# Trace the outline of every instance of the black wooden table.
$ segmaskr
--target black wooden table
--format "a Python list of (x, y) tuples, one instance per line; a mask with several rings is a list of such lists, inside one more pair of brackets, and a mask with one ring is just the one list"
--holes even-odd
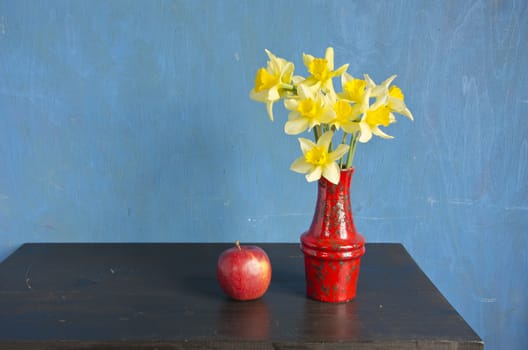
[(367, 244), (367, 251), (362, 261), (357, 297), (352, 303), (328, 304), (306, 299), (304, 291), (304, 271), (302, 256), (297, 244), (258, 244), (269, 254), (273, 268), (271, 287), (262, 299), (248, 302), (233, 301), (224, 296), (216, 281), (216, 262), (220, 253), (231, 245), (221, 244), (79, 244), (24, 244), (0, 265), (0, 349), (234, 349), (483, 349), (483, 342), (426, 277), (403, 247), (398, 244)]

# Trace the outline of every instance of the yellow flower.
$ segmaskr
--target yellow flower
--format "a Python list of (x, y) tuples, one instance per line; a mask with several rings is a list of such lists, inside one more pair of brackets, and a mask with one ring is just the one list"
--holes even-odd
[(386, 133), (379, 129), (379, 126), (382, 126), (386, 127), (396, 121), (390, 110), (387, 105), (382, 105), (375, 109), (367, 110), (359, 124), (360, 131), (360, 135), (359, 142), (366, 143), (371, 139), (373, 134), (380, 137), (388, 139), (394, 138)]
[[(389, 87), (392, 82), (396, 77), (396, 74), (390, 77), (378, 86), (368, 75), (365, 75), (366, 89), (366, 105), (362, 110), (363, 116), (359, 124), (360, 130), (360, 135), (359, 142), (365, 143), (369, 141), (373, 135), (388, 139), (394, 138), (384, 132), (378, 127), (383, 126), (385, 127), (397, 121), (392, 111), (404, 115), (413, 121), (412, 115), (403, 101), (404, 97), (400, 89), (396, 86)], [(369, 106), (369, 102), (370, 98), (375, 98), (375, 102)]]
[(333, 132), (329, 131), (322, 135), (316, 143), (304, 138), (298, 138), (303, 155), (293, 162), (290, 169), (299, 173), (304, 173), (308, 182), (318, 181), (322, 176), (332, 183), (338, 184), (340, 176), (340, 169), (336, 162), (339, 159), (348, 151), (349, 145), (341, 144), (332, 152), (328, 151), (333, 136)]
[(303, 54), (303, 61), (310, 75), (303, 83), (316, 89), (321, 89), (326, 93), (335, 94), (332, 81), (332, 78), (339, 76), (345, 72), (348, 67), (348, 64), (343, 65), (336, 70), (334, 70), (334, 49), (331, 47), (327, 47), (324, 58), (317, 58), (308, 54)]
[(297, 88), (298, 97), (294, 98), (285, 99), (285, 107), (291, 111), (288, 116), (289, 121), (285, 123), (284, 129), (285, 133), (291, 135), (296, 135), (301, 133), (308, 129), (311, 130), (314, 126), (330, 122), (333, 118), (333, 112), (329, 102), (328, 97), (303, 85), (299, 85)]
[(392, 111), (405, 116), (411, 120), (413, 120), (412, 114), (406, 106), (404, 102), (404, 96), (400, 88), (394, 85), (389, 88), (388, 106)]
[(391, 112), (395, 112), (405, 116), (411, 120), (413, 120), (412, 114), (406, 106), (404, 102), (404, 96), (400, 88), (394, 85), (389, 86), (396, 77), (396, 75), (391, 76), (380, 85), (376, 85), (372, 79), (367, 75), (364, 76), (367, 83), (367, 86), (370, 90), (370, 97), (375, 97), (376, 99), (375, 106), (369, 107), (375, 109), (382, 105), (387, 105)]
[(335, 102), (333, 106), (334, 114), (334, 119), (329, 123), (333, 126), (338, 130), (341, 128), (347, 133), (351, 134), (359, 130), (359, 126), (358, 121), (360, 114), (360, 110), (356, 105), (352, 106), (348, 101), (343, 99), (340, 99)]
[(351, 75), (346, 72), (344, 72), (341, 78), (342, 87), (343, 91), (340, 95), (341, 98), (349, 100), (355, 103), (362, 103), (364, 100), (366, 89), (367, 84), (365, 80), (355, 78)]
[(388, 100), (388, 87), (392, 81), (396, 78), (396, 74), (390, 77), (382, 83), (383, 84), (378, 85), (372, 80), (368, 74), (365, 74), (364, 76), (366, 84), (366, 93), (368, 96), (369, 104), (371, 98), (375, 98), (375, 102), (371, 105), (367, 105), (367, 109), (376, 109), (381, 106), (387, 104)]
[(257, 101), (266, 103), (267, 111), (271, 120), (273, 120), (273, 103), (282, 98), (291, 87), (290, 83), (291, 83), (293, 74), (294, 66), (292, 62), (289, 62), (282, 58), (279, 58), (272, 54), (269, 50), (265, 50), (269, 58), (267, 65), (267, 68), (260, 68), (257, 72), (255, 79), (255, 85), (250, 94), (250, 98)]

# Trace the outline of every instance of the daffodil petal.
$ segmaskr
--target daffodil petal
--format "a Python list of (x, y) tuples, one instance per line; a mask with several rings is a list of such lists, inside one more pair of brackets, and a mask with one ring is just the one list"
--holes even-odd
[(401, 99), (395, 97), (389, 96), (388, 99), (388, 106), (391, 110), (404, 116), (408, 118), (412, 121), (414, 120), (412, 114), (408, 108), (406, 107), (405, 102)]
[(330, 79), (328, 80), (322, 84), (320, 83), (318, 84), (321, 84), (321, 88), (325, 93), (325, 97), (332, 99), (336, 99), (337, 97), (337, 93), (336, 93), (334, 88), (332, 79)]
[(388, 88), (388, 87), (397, 76), (398, 75), (393, 75), (380, 84), (382, 86), (386, 88)]
[(361, 110), (363, 109), (361, 105), (360, 104), (356, 104), (352, 106), (352, 112), (350, 118), (351, 121), (359, 121), (362, 113), (365, 113)]
[(352, 80), (355, 78), (352, 75), (345, 71), (341, 76), (341, 80), (342, 86), (347, 85), (345, 84)]
[(300, 113), (298, 111), (294, 110), (295, 111), (291, 111), (288, 115), (288, 120), (295, 120), (301, 117)]
[[(298, 96), (302, 99), (312, 98), (314, 94), (314, 91), (304, 84), (302, 84), (297, 87), (297, 92)], [(305, 80), (306, 81), (309, 79)]]
[(302, 173), (303, 174), (308, 172), (312, 169), (313, 165), (306, 162), (305, 157), (303, 156), (298, 158), (291, 164), (290, 169), (291, 170), (298, 173)]
[(274, 60), (276, 59), (276, 56), (267, 49), (265, 49), (265, 51), (269, 59), (273, 61)]
[(291, 98), (289, 99), (285, 99), (284, 101), (284, 105), (286, 109), (290, 110), (294, 110), (298, 107), (299, 103), (300, 102), (296, 99)]
[(271, 101), (266, 104), (266, 109), (269, 117), (272, 122), (274, 120), (273, 109), (273, 102)]
[(307, 128), (310, 133), (314, 127), (321, 124), (318, 120), (311, 120), (309, 121), (308, 122), (308, 128)]
[(341, 66), (336, 70), (335, 71), (335, 76), (339, 76), (343, 74), (348, 68), (349, 66), (349, 64), (345, 64)]
[(275, 101), (280, 99), (280, 95), (276, 86), (274, 86), (268, 90), (268, 100), (271, 101)]
[(330, 123), (335, 117), (335, 111), (331, 108), (329, 108), (322, 114), (320, 119), (321, 123)]
[(403, 112), (399, 113), (405, 116), (411, 120), (412, 121), (414, 120), (413, 116), (411, 112), (408, 108), (405, 108)]
[(334, 69), (334, 50), (332, 47), (328, 47), (325, 52), (325, 57), (329, 71), (333, 71)]
[(376, 85), (374, 81), (372, 80), (368, 74), (364, 74), (364, 78), (367, 84), (367, 86), (371, 87), (375, 87)]
[(328, 131), (324, 133), (323, 134), (319, 139), (317, 142), (317, 146), (322, 146), (320, 147), (328, 148), (332, 140), (333, 134), (333, 132), (332, 131)]
[(312, 91), (312, 94), (317, 91), (321, 88), (321, 82), (313, 77), (308, 77), (310, 78), (305, 79), (298, 87), (302, 86), (308, 88)]
[(298, 85), (302, 83), (305, 79), (304, 77), (300, 76), (293, 76), (292, 81), (295, 85)]
[(305, 177), (308, 182), (311, 182), (319, 180), (322, 174), (322, 170), (321, 166), (315, 166), (311, 171), (307, 173)]
[(285, 77), (288, 77), (288, 79), (284, 79), (281, 81), (285, 83), (290, 83), (290, 81), (291, 81), (294, 69), (294, 64), (291, 62), (287, 62), (284, 67), (283, 70), (282, 75), (283, 79)]
[(332, 161), (335, 161), (339, 159), (349, 150), (349, 146), (345, 144), (339, 144), (339, 145), (334, 151), (329, 153), (329, 156)]
[(359, 142), (364, 143), (369, 142), (372, 137), (372, 133), (369, 127), (366, 123), (367, 122), (361, 122), (359, 123), (360, 131), (360, 136), (358, 140)]
[(300, 144), (301, 149), (303, 153), (304, 154), (311, 149), (317, 145), (312, 141), (312, 140), (304, 138), (298, 138), (298, 140)]
[(309, 120), (305, 118), (299, 118), (291, 120), (290, 119), (287, 123), (286, 121), (284, 128), (284, 132), (289, 135), (297, 135), (303, 132), (308, 129), (309, 125)]
[(406, 107), (404, 101), (400, 99), (392, 97), (389, 96), (388, 101), (388, 105), (390, 109), (398, 113), (402, 112), (404, 111)]
[(250, 98), (256, 101), (261, 102), (276, 101), (280, 99), (281, 98), (278, 92), (278, 91), (277, 87), (274, 87), (268, 90), (264, 90), (257, 92), (253, 88), (250, 92)]
[(323, 169), (322, 176), (332, 183), (336, 185), (339, 181), (340, 177), (340, 170), (338, 165), (334, 162), (333, 162), (329, 164)]
[(266, 102), (267, 100), (267, 91), (264, 91), (256, 92), (253, 88), (250, 93), (250, 98), (253, 100), (260, 102)]
[(383, 98), (383, 97), (387, 98), (389, 94), (388, 93), (388, 89), (387, 89), (382, 86), (376, 86), (371, 88), (371, 96), (374, 97), (379, 98)]
[(308, 67), (309, 67), (311, 62), (314, 60), (314, 56), (308, 54), (304, 54), (303, 52), (303, 62), (307, 68)]
[(360, 130), (359, 125), (359, 123), (355, 122), (351, 122), (343, 124), (342, 123), (341, 127), (346, 133), (351, 134), (356, 132)]
[(366, 113), (366, 112), (369, 108), (369, 105), (371, 93), (371, 89), (370, 88), (366, 88), (363, 97), (363, 99), (359, 105), (358, 103), (359, 113), (359, 114)]
[(394, 137), (385, 133), (382, 131), (377, 127), (376, 127), (372, 129), (372, 132), (373, 134), (382, 138), (389, 139), (393, 139)]
[(368, 108), (371, 110), (375, 110), (387, 104), (388, 96), (389, 95), (382, 95), (381, 97), (377, 97), (375, 102)]

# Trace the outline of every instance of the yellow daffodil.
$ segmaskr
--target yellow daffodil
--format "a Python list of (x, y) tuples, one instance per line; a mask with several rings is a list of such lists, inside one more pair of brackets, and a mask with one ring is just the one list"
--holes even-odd
[(400, 89), (396, 86), (390, 86), (396, 75), (390, 77), (378, 86), (368, 75), (365, 75), (366, 89), (366, 102), (371, 98), (375, 98), (375, 102), (369, 106), (367, 102), (367, 107), (362, 110), (363, 116), (359, 124), (360, 130), (359, 142), (365, 143), (369, 141), (373, 135), (389, 139), (393, 137), (383, 132), (379, 127), (383, 126), (385, 127), (397, 121), (392, 111), (404, 115), (413, 121), (412, 114), (403, 102), (404, 96)]
[(389, 88), (388, 106), (392, 111), (405, 116), (411, 120), (413, 120), (412, 114), (406, 106), (404, 102), (404, 96), (400, 88), (394, 85)]
[(257, 101), (266, 103), (267, 111), (271, 120), (273, 120), (273, 103), (282, 98), (286, 94), (289, 89), (292, 89), (291, 83), (293, 74), (294, 66), (292, 62), (289, 62), (282, 58), (279, 58), (272, 54), (269, 50), (265, 50), (269, 58), (267, 65), (267, 68), (260, 68), (256, 75), (254, 88), (250, 91), (250, 98)]
[(291, 135), (297, 135), (307, 130), (311, 130), (314, 126), (330, 122), (333, 118), (333, 111), (329, 102), (328, 97), (303, 85), (299, 85), (297, 90), (298, 97), (285, 99), (285, 107), (291, 111), (288, 116), (289, 121), (285, 124), (284, 129), (285, 133)]
[[(303, 53), (303, 62), (308, 72), (307, 78), (293, 75), (294, 67), (293, 63), (272, 54), (269, 50), (265, 50), (269, 59), (266, 67), (258, 69), (250, 96), (254, 100), (265, 103), (269, 117), (273, 121), (273, 104), (279, 100), (284, 99), (284, 106), (289, 112), (284, 128), (285, 134), (296, 135), (313, 129), (315, 141), (299, 137), (302, 155), (291, 164), (291, 170), (304, 174), (309, 182), (318, 180), (322, 177), (335, 184), (339, 183), (340, 169), (348, 169), (352, 167), (354, 156), (358, 142), (364, 143), (370, 141), (373, 136), (389, 139), (393, 137), (385, 133), (384, 128), (396, 122), (396, 113), (413, 120), (412, 114), (404, 102), (404, 94), (398, 86), (391, 85), (397, 75), (391, 76), (379, 85), (366, 73), (361, 80), (347, 73), (348, 63), (334, 69), (334, 48), (328, 47), (323, 58)], [(332, 139), (335, 132), (340, 132), (340, 144), (332, 151)], [(340, 76), (342, 90), (338, 93), (334, 90), (333, 80)]]
[(304, 138), (298, 138), (303, 155), (293, 162), (290, 169), (296, 172), (306, 174), (305, 176), (308, 182), (318, 181), (322, 176), (332, 183), (338, 184), (340, 176), (340, 169), (336, 162), (348, 151), (349, 145), (341, 144), (332, 152), (328, 151), (333, 136), (333, 132), (329, 131), (322, 135), (316, 143)]
[(370, 106), (375, 109), (382, 105), (387, 105), (391, 112), (395, 112), (405, 116), (411, 120), (413, 120), (412, 114), (406, 106), (404, 102), (404, 96), (400, 88), (395, 85), (389, 86), (396, 77), (396, 74), (390, 77), (379, 85), (376, 85), (372, 79), (367, 75), (365, 75), (365, 80), (367, 81), (367, 85), (370, 90), (370, 97), (376, 97), (376, 106)]
[(362, 103), (364, 100), (365, 95), (367, 91), (367, 84), (365, 80), (355, 78), (351, 75), (346, 72), (344, 72), (341, 77), (341, 80), (343, 92), (339, 95), (341, 98), (349, 100), (357, 104)]
[(380, 137), (388, 139), (394, 138), (386, 133), (379, 129), (379, 126), (383, 126), (386, 127), (396, 121), (393, 115), (387, 105), (382, 105), (375, 109), (371, 109), (367, 110), (359, 124), (360, 132), (359, 142), (366, 143), (371, 139), (373, 134)]
[(386, 94), (388, 90), (388, 88), (392, 82), (396, 77), (396, 75), (391, 76), (379, 85), (376, 84), (368, 74), (365, 74), (364, 76), (367, 86), (367, 87), (372, 88), (372, 95), (374, 96), (378, 96)]
[(334, 118), (330, 121), (330, 125), (332, 125), (337, 131), (341, 128), (347, 133), (351, 134), (359, 130), (359, 124), (360, 110), (357, 105), (352, 106), (351, 103), (343, 99), (338, 99), (333, 105), (334, 114)]
[(308, 54), (303, 54), (303, 61), (310, 75), (302, 84), (312, 87), (316, 89), (320, 89), (329, 94), (335, 94), (335, 93), (332, 81), (333, 78), (342, 74), (347, 70), (349, 64), (342, 65), (336, 70), (334, 70), (334, 49), (331, 47), (327, 47), (324, 58), (317, 58)]

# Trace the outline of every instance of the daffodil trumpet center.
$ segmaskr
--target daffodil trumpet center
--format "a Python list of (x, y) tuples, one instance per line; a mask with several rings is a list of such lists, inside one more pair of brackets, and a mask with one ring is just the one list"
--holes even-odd
[(342, 100), (338, 100), (334, 105), (335, 118), (338, 123), (344, 123), (349, 121), (352, 114), (353, 110), (351, 106), (348, 102)]
[(318, 112), (317, 103), (316, 105), (315, 101), (310, 98), (308, 99), (302, 100), (299, 104), (298, 109), (299, 113), (303, 116), (308, 117), (306, 118), (312, 119), (316, 117)]
[(364, 93), (366, 85), (366, 81), (359, 79), (353, 79), (344, 84), (343, 89), (346, 93), (349, 99), (355, 102), (360, 102), (363, 98)]
[(329, 157), (328, 150), (323, 147), (319, 146), (316, 146), (306, 152), (304, 156), (307, 163), (318, 166), (327, 164), (329, 161)]
[(382, 106), (374, 110), (371, 110), (367, 111), (366, 116), (366, 122), (371, 128), (381, 125), (387, 127), (390, 123), (390, 109), (386, 106)]
[(270, 74), (265, 68), (260, 68), (257, 73), (255, 80), (255, 91), (258, 92), (269, 89), (276, 85), (280, 81), (280, 77), (277, 75)]
[(310, 64), (309, 67), (309, 72), (319, 81), (324, 82), (331, 78), (331, 73), (328, 69), (328, 62), (326, 59), (322, 58), (314, 58)]
[(403, 101), (404, 99), (404, 95), (399, 87), (395, 86), (391, 86), (389, 90), (389, 96), (392, 97), (396, 98)]

